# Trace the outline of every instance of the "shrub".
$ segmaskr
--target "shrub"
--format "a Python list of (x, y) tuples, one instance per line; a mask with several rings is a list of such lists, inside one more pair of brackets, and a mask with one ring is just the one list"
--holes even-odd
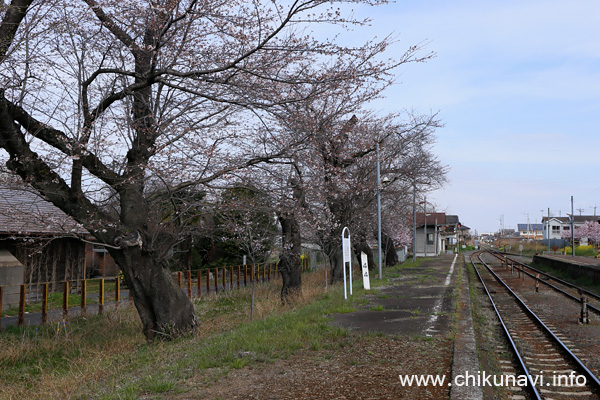
[[(589, 256), (593, 257), (597, 255), (597, 252), (593, 245), (589, 245), (587, 246), (577, 246), (575, 249), (575, 255), (578, 256)], [(572, 246), (568, 246), (564, 248), (564, 254), (568, 255), (572, 254)]]

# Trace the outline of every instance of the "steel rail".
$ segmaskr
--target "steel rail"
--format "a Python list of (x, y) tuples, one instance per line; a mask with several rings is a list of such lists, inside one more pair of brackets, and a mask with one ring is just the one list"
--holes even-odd
[(502, 254), (505, 258), (509, 259), (513, 262), (517, 263), (536, 272), (548, 277), (548, 278), (560, 283), (566, 286), (568, 286), (581, 292), (600, 301), (600, 295), (589, 291), (579, 287), (571, 283), (558, 278), (551, 275), (546, 272), (537, 269), (529, 265), (509, 257), (509, 255), (513, 255), (510, 253), (505, 253), (489, 250), (490, 253), (495, 255), (498, 254)]
[(555, 342), (569, 357), (580, 370), (586, 374), (586, 375), (595, 386), (596, 391), (600, 392), (600, 381), (583, 363), (552, 331), (552, 330), (545, 325), (539, 318), (519, 297), (482, 259), (481, 253), (477, 256), (481, 262), (496, 279), (500, 283), (506, 288), (528, 314), (536, 321), (543, 331), (552, 337)]
[[(556, 291), (573, 300), (581, 304), (582, 302), (581, 298), (579, 298), (544, 280), (539, 280), (544, 284), (550, 287)], [(504, 256), (505, 259), (518, 264), (523, 267), (531, 269), (537, 272), (536, 269), (529, 266), (528, 265), (512, 259), (506, 256)], [(586, 307), (598, 314), (600, 314), (600, 309), (588, 303)], [(520, 271), (527, 275), (533, 279), (538, 279), (537, 277), (521, 268), (515, 267)], [(497, 258), (501, 260), (498, 255), (493, 252), (489, 252)], [(581, 289), (573, 285), (566, 285), (574, 289)], [(546, 274), (545, 274), (551, 278), (554, 278)]]
[[(541, 400), (542, 398), (540, 394), (535, 386), (527, 367), (517, 347), (509, 331), (508, 330), (500, 313), (489, 291), (473, 261), (473, 253), (469, 256), (474, 269), (491, 303), (500, 322), (504, 332), (518, 360), (520, 365), (526, 376), (529, 384), (530, 389), (536, 400)], [(485, 265), (485, 264), (479, 256), (480, 261)]]

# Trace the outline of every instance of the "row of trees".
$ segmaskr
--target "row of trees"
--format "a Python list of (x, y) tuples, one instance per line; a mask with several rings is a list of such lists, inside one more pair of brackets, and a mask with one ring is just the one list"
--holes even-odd
[[(439, 126), (436, 116), (401, 112), (384, 116), (368, 111), (367, 105), (393, 83), (393, 71), (403, 64), (424, 61), (432, 56), (414, 45), (397, 59), (384, 58), (386, 49), (395, 41), (390, 37), (350, 47), (311, 34), (308, 29), (314, 23), (346, 27), (367, 22), (343, 17), (332, 1), (192, 0), (15, 0), (0, 6), (0, 145), (5, 151), (7, 169), (77, 221), (105, 246), (121, 268), (141, 319), (145, 336), (150, 340), (167, 332), (186, 332), (198, 323), (191, 303), (169, 277), (167, 264), (175, 249), (191, 241), (211, 222), (207, 215), (219, 215), (222, 223), (236, 221), (230, 232), (253, 253), (262, 239), (256, 230), (248, 230), (259, 215), (272, 215), (281, 227), (280, 264), (284, 298), (300, 288), (300, 244), (303, 239), (319, 244), (331, 259), (333, 282), (342, 274), (339, 241), (342, 226), (351, 226), (357, 251), (374, 235), (376, 149), (378, 145), (383, 175), (389, 178), (383, 197), (386, 243), (407, 240), (403, 221), (414, 190), (425, 191), (444, 182), (445, 169), (430, 151), (434, 129)], [(377, 5), (381, 0), (352, 0), (347, 2)]]

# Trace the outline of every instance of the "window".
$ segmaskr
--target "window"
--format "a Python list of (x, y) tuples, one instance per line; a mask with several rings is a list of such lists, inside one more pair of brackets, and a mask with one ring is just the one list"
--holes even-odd
[(570, 230), (570, 226), (563, 226), (563, 230), (566, 231)]
[(427, 236), (427, 242), (428, 246), (430, 244), (434, 244), (434, 234), (432, 233), (428, 233)]
[(552, 226), (552, 233), (558, 233), (556, 234), (560, 233), (560, 226)]

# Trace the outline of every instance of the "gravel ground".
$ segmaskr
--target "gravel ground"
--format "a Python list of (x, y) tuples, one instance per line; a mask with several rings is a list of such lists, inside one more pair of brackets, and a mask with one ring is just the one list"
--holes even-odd
[(452, 341), (446, 338), (423, 339), (356, 334), (349, 334), (334, 350), (302, 351), (288, 359), (264, 364), (257, 364), (230, 372), (227, 376), (212, 382), (209, 373), (196, 376), (189, 383), (195, 389), (173, 398), (182, 399), (373, 399), (447, 399), (449, 391), (447, 386), (405, 387), (400, 384), (398, 374), (444, 374), (449, 377), (451, 372)]

